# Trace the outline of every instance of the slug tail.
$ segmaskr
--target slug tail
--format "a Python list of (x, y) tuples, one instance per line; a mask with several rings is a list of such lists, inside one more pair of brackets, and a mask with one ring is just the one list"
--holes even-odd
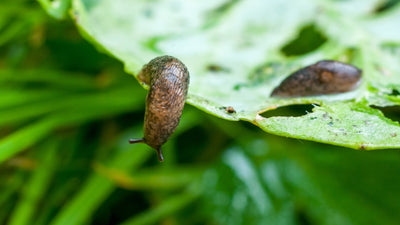
[(142, 139), (130, 139), (129, 142), (130, 144), (139, 143), (144, 143), (145, 142), (144, 138), (140, 138)]
[(159, 162), (163, 162), (164, 160), (162, 153), (161, 147), (160, 147), (156, 149), (158, 157)]

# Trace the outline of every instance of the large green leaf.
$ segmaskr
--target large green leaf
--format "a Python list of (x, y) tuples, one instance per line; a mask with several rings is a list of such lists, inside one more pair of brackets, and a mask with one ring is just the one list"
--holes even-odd
[[(379, 13), (375, 10), (381, 1), (354, 1), (305, 0), (263, 1), (259, 0), (239, 1), (227, 0), (205, 1), (163, 0), (153, 1), (93, 0), (73, 0), (71, 14), (83, 35), (100, 49), (107, 52), (122, 61), (129, 73), (136, 75), (143, 65), (156, 56), (167, 54), (175, 56), (182, 60), (190, 70), (191, 80), (187, 102), (211, 114), (229, 120), (244, 120), (249, 121), (267, 131), (275, 134), (362, 149), (400, 148), (400, 123), (391, 121), (376, 109), (369, 108), (372, 105), (382, 107), (399, 105), (400, 67), (400, 36), (397, 30), (400, 7), (394, 7)], [(363, 82), (357, 90), (349, 93), (326, 96), (280, 99), (269, 97), (272, 90), (289, 74), (299, 68), (313, 63), (322, 59), (334, 59), (351, 63), (363, 69)], [(283, 116), (263, 117), (262, 113), (282, 106), (294, 104), (317, 104), (313, 111), (300, 117)], [(307, 38), (312, 42), (318, 36), (322, 45), (311, 48), (301, 41)], [(296, 49), (296, 58), (289, 55), (292, 48), (301, 49), (300, 55)], [(236, 112), (229, 112), (225, 109), (230, 105)], [(333, 125), (325, 118), (327, 114), (332, 120)], [(303, 34), (311, 29), (311, 37)]]

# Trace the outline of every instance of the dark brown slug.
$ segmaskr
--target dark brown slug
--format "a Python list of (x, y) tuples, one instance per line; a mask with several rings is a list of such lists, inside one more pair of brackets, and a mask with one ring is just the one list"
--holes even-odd
[(128, 143), (144, 143), (155, 149), (157, 152), (159, 161), (163, 161), (163, 157), (161, 147), (169, 138), (175, 130), (179, 123), (184, 106), (188, 90), (189, 80), (189, 73), (186, 67), (181, 61), (174, 57), (170, 56), (161, 56), (154, 59), (144, 66), (138, 75), (139, 79), (150, 85), (150, 89), (146, 101), (146, 106), (144, 122), (144, 137), (140, 139), (130, 139)]
[(284, 97), (291, 97), (310, 96), (341, 93), (353, 90), (359, 85), (362, 71), (354, 66), (340, 62), (331, 60), (323, 60), (301, 69), (293, 73), (283, 81), (281, 83), (278, 87), (273, 90), (271, 96)]

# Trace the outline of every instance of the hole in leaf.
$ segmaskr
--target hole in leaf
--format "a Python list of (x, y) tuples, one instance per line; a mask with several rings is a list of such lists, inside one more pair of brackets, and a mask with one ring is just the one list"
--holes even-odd
[(297, 105), (293, 105), (278, 107), (277, 109), (271, 110), (268, 111), (261, 114), (260, 115), (265, 118), (281, 116), (288, 117), (300, 117), (312, 112), (313, 108), (319, 105), (311, 104), (301, 104)]
[(392, 92), (388, 95), (395, 96), (399, 96), (400, 95), (400, 91), (396, 90), (397, 89), (392, 89)]
[(392, 120), (400, 123), (400, 106), (393, 106), (385, 107), (371, 106), (372, 108), (380, 110), (384, 115), (386, 117)]
[(376, 7), (374, 11), (377, 13), (380, 13), (388, 10), (392, 8), (400, 2), (397, 0), (383, 0), (385, 1), (380, 1), (378, 5)]
[(326, 42), (326, 38), (323, 34), (319, 32), (315, 26), (315, 25), (311, 24), (304, 27), (300, 30), (298, 37), (293, 40), (289, 43), (283, 47), (282, 46), (281, 52), (288, 56), (301, 55), (312, 51), (316, 49)]

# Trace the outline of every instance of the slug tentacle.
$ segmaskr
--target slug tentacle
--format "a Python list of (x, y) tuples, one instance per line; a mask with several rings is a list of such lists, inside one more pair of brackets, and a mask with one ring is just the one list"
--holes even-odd
[(160, 146), (157, 150), (156, 148), (158, 159), (160, 162), (163, 162), (164, 160), (161, 148)]
[(154, 59), (144, 66), (138, 75), (139, 79), (150, 86), (150, 89), (146, 99), (146, 106), (144, 126), (144, 138), (140, 139), (131, 139), (129, 143), (145, 143), (156, 150), (160, 161), (163, 161), (163, 157), (161, 147), (169, 138), (175, 130), (179, 123), (184, 106), (188, 90), (189, 80), (189, 73), (185, 65), (180, 61), (174, 57), (170, 56), (162, 56)]

